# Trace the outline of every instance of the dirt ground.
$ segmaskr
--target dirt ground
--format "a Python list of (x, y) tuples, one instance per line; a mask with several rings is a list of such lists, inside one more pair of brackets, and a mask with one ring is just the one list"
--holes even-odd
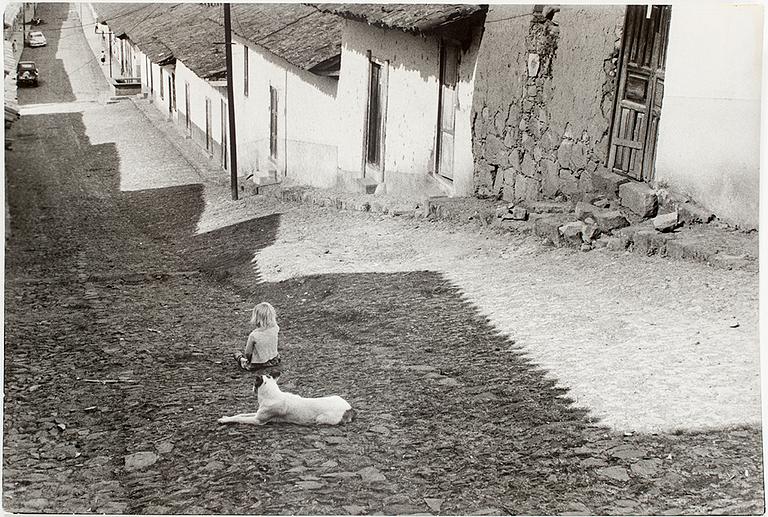
[[(192, 164), (129, 102), (85, 109), (41, 112), (24, 117), (11, 129), (17, 144), (5, 157), (12, 232), (6, 243), (3, 456), (3, 506), (7, 512), (185, 514), (756, 514), (764, 512), (761, 426), (752, 420), (753, 392), (729, 385), (729, 375), (751, 386), (753, 371), (737, 363), (748, 362), (756, 318), (754, 276), (653, 259), (547, 250), (527, 241), (505, 241), (440, 224), (405, 224), (395, 219), (279, 204), (257, 198), (226, 204), (223, 187), (182, 178), (194, 177)], [(284, 365), (282, 388), (308, 396), (340, 394), (357, 410), (357, 418), (346, 426), (310, 428), (291, 425), (218, 426), (218, 417), (255, 408), (251, 376), (236, 369), (230, 353), (244, 342), (250, 308), (260, 300), (270, 300), (278, 309)], [(80, 52), (71, 39), (70, 54), (59, 54), (54, 30), (48, 48), (34, 57), (51, 71), (50, 82), (24, 93), (22, 104), (75, 102), (79, 71), (66, 62)], [(665, 351), (701, 328), (702, 368), (690, 374), (693, 353)], [(648, 378), (626, 394), (626, 406), (645, 408), (640, 417), (615, 409), (626, 375), (640, 375), (644, 369)], [(42, 4), (38, 9), (52, 27), (72, 16), (66, 4)], [(709, 405), (709, 426), (678, 425), (679, 419), (706, 420), (698, 408), (685, 410), (677, 392), (688, 393), (690, 405)], [(656, 402), (642, 399), (666, 396), (669, 418)], [(119, 119), (131, 122), (118, 131), (106, 129)], [(708, 393), (698, 383), (706, 376), (715, 383)], [(633, 346), (652, 347), (649, 354), (627, 351)], [(637, 373), (621, 362), (635, 361)], [(722, 405), (741, 404), (730, 413)]]

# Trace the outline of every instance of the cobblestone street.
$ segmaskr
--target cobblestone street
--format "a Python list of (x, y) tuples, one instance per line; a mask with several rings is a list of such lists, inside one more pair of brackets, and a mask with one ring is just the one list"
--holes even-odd
[[(80, 29), (76, 10), (66, 4), (40, 4), (49, 46), (23, 52), (44, 70), (40, 87), (19, 91), (23, 115), (10, 132), (15, 144), (4, 160), (12, 233), (6, 238), (3, 505), (7, 512), (143, 514), (761, 514), (764, 510), (759, 364), (757, 273), (601, 250), (587, 254), (453, 224), (307, 206), (258, 195), (231, 202), (226, 172), (218, 172), (143, 99), (108, 102), (103, 75)], [(278, 311), (283, 389), (306, 396), (341, 395), (356, 409), (356, 419), (344, 426), (311, 428), (280, 423), (259, 427), (217, 425), (220, 416), (256, 410), (252, 377), (236, 368), (231, 353), (244, 345), (253, 304), (269, 300)]]

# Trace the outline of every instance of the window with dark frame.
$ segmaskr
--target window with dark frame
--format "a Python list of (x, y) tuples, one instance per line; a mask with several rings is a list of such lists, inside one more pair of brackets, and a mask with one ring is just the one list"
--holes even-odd
[(249, 47), (244, 45), (243, 63), (244, 77), (244, 96), (248, 97), (249, 93)]
[(277, 158), (278, 150), (277, 151), (278, 145), (278, 93), (277, 89), (272, 86), (269, 87), (270, 95), (270, 155), (273, 159)]

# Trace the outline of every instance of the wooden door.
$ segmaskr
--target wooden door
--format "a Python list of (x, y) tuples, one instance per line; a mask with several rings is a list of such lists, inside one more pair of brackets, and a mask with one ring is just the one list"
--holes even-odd
[(185, 117), (186, 129), (191, 132), (191, 108), (190, 91), (190, 87), (189, 83), (185, 81)]
[(458, 77), (458, 69), (459, 51), (457, 46), (450, 44), (441, 45), (439, 106), (438, 113), (437, 171), (442, 176), (452, 180), (454, 176), (454, 151), (455, 131), (456, 87)]
[(611, 136), (611, 141), (608, 164), (612, 171), (640, 180), (649, 181), (653, 180), (656, 144), (663, 94), (668, 35), (671, 10), (670, 6), (655, 5), (651, 6), (627, 6), (621, 60)]
[(364, 157), (364, 175), (380, 182), (384, 182), (384, 161), (386, 113), (387, 69), (387, 62), (379, 62), (369, 58), (368, 104), (367, 108)]
[(228, 116), (227, 105), (225, 101), (221, 98), (220, 105), (221, 137), (221, 162), (224, 170), (228, 170), (229, 165), (228, 164)]
[(211, 103), (210, 99), (206, 97), (205, 100), (205, 145), (206, 150), (210, 153), (212, 152), (212, 112)]
[(278, 93), (277, 89), (272, 86), (269, 87), (270, 95), (270, 124), (269, 129), (270, 133), (269, 137), (270, 149), (270, 157), (274, 160), (276, 160), (278, 155)]

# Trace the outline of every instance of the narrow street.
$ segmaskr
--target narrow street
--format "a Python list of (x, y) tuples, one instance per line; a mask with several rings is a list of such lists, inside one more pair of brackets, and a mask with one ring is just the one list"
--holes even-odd
[[(145, 111), (155, 108), (133, 99), (106, 104), (107, 87), (71, 4), (39, 4), (49, 46), (23, 52), (41, 68), (41, 86), (18, 91), (24, 115), (10, 131), (15, 143), (4, 164), (12, 234), (6, 239), (3, 506), (7, 512), (145, 514), (756, 514), (764, 512), (757, 328), (757, 274), (632, 255), (548, 250), (537, 244), (426, 222), (295, 205), (257, 196), (231, 203), (226, 186), (203, 177)], [(279, 385), (304, 396), (341, 395), (357, 410), (356, 420), (344, 426), (311, 428), (281, 424), (258, 427), (217, 425), (220, 416), (256, 410), (252, 377), (236, 368), (231, 353), (244, 345), (252, 305), (267, 300), (277, 307), (284, 370)]]

